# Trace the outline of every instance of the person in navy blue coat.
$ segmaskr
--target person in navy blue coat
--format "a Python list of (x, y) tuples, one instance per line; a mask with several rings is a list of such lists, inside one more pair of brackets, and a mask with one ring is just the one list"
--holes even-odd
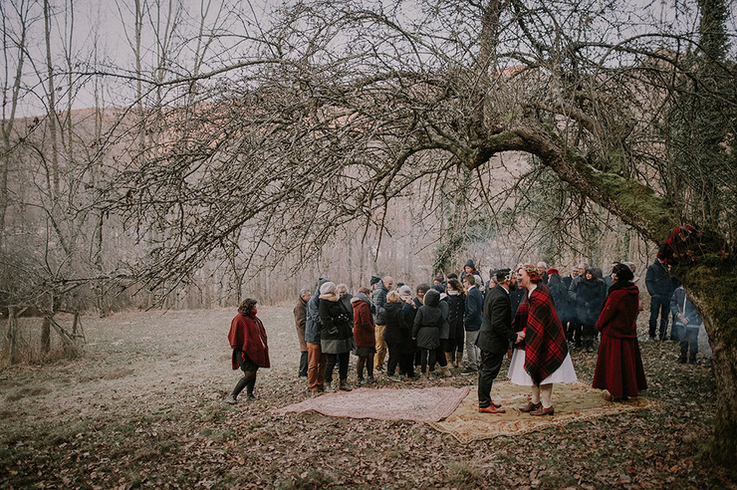
[(479, 354), (476, 342), (482, 321), (483, 299), (482, 293), (476, 286), (476, 281), (474, 275), (468, 274), (463, 277), (464, 286), (466, 287), (466, 299), (464, 323), (464, 328), (466, 333), (465, 345), (467, 365), (462, 374), (471, 374), (478, 371), (479, 363)]

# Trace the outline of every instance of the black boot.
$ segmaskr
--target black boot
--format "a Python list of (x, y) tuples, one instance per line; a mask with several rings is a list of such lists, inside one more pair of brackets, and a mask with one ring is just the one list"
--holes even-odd
[(696, 364), (696, 354), (690, 354), (689, 359), (689, 364)]
[(680, 364), (685, 364), (687, 361), (686, 354), (682, 352), (678, 358), (676, 362)]

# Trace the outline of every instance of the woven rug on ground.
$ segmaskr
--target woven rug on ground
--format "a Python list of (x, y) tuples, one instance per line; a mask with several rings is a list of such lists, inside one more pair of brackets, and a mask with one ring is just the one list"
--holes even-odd
[(580, 383), (564, 384), (555, 384), (553, 392), (554, 416), (535, 417), (519, 411), (517, 407), (524, 406), (530, 399), (531, 391), (529, 387), (521, 387), (505, 381), (493, 384), (492, 397), (495, 403), (501, 403), (506, 411), (506, 414), (488, 414), (478, 412), (478, 397), (475, 389), (463, 400), (454, 413), (443, 421), (430, 423), (437, 430), (450, 434), (463, 443), (503, 436), (511, 436), (541, 430), (553, 426), (559, 426), (571, 423), (634, 410), (644, 409), (653, 406), (653, 402), (642, 397), (624, 402), (608, 402), (601, 398), (601, 391)]
[(357, 418), (369, 418), (381, 420), (407, 420), (419, 422), (438, 422), (452, 414), (469, 393), (470, 387), (457, 388), (447, 387), (433, 387), (421, 389), (382, 389), (362, 388), (347, 392), (341, 392), (322, 395), (274, 411), (281, 415), (291, 412), (297, 413), (312, 410), (329, 416)]

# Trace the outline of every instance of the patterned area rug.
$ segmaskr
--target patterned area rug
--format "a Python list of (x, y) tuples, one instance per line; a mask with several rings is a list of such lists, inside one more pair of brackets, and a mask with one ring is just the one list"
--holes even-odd
[(471, 387), (458, 388), (446, 387), (433, 387), (421, 389), (384, 389), (362, 388), (351, 391), (328, 394), (313, 398), (276, 410), (275, 413), (281, 415), (292, 412), (297, 413), (312, 410), (330, 416), (362, 419), (367, 418), (382, 420), (407, 420), (419, 422), (438, 422), (452, 414), (469, 393)]
[(467, 443), (478, 440), (488, 439), (498, 436), (511, 436), (545, 429), (554, 426), (560, 426), (573, 422), (583, 421), (609, 415), (652, 407), (654, 402), (641, 397), (630, 401), (613, 403), (601, 399), (601, 391), (580, 383), (564, 384), (555, 384), (553, 392), (554, 416), (534, 417), (519, 411), (518, 407), (526, 405), (530, 398), (531, 389), (514, 385), (509, 382), (501, 382), (493, 384), (492, 397), (495, 403), (501, 403), (506, 411), (506, 414), (487, 414), (478, 412), (478, 397), (475, 389), (463, 400), (454, 413), (441, 422), (431, 422), (430, 425), (439, 431), (453, 435), (460, 443)]

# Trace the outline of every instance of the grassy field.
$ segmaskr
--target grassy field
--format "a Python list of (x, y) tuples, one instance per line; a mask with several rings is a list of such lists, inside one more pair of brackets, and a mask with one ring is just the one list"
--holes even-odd
[[(296, 376), (299, 355), (291, 308), (258, 307), (268, 333), (273, 369), (260, 370), (256, 390), (259, 401), (230, 406), (221, 402), (240, 376), (231, 369), (227, 332), (235, 310), (214, 310), (126, 313), (103, 319), (84, 317), (85, 355), (74, 360), (0, 370), (0, 488), (322, 488), (326, 487), (383, 488), (735, 488), (736, 477), (712, 465), (704, 449), (711, 433), (716, 400), (710, 368), (704, 365), (678, 365), (675, 342), (650, 342), (641, 344), (650, 388), (645, 396), (661, 402), (656, 408), (572, 424), (518, 437), (503, 437), (464, 445), (424, 424), (331, 418), (312, 413), (275, 416), (271, 410), (305, 399), (306, 382)], [(591, 382), (596, 355), (575, 351), (573, 358), (580, 380)], [(475, 384), (475, 377), (456, 376), (448, 380), (415, 382), (412, 386)], [(379, 376), (380, 386), (388, 384)]]

